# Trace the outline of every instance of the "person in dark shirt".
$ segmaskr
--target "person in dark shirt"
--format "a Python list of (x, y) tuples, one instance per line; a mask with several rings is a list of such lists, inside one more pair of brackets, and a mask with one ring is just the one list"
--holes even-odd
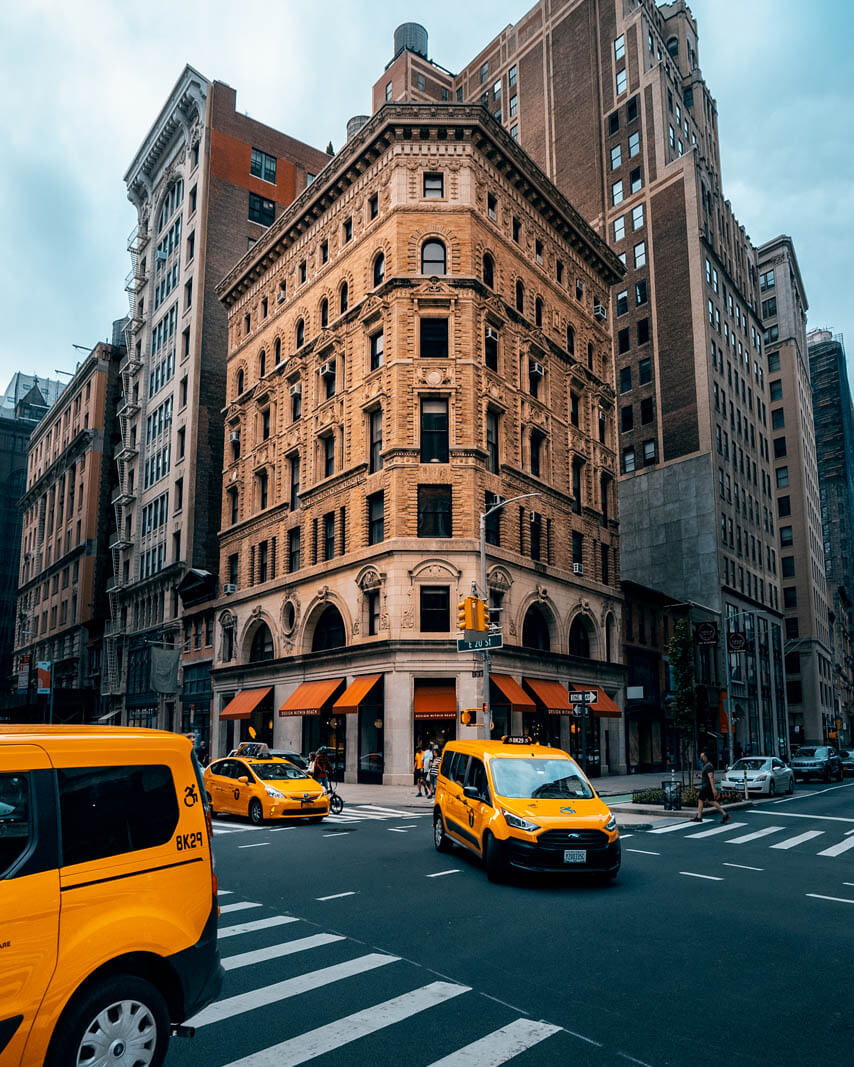
[(718, 801), (718, 794), (714, 782), (714, 768), (706, 752), (701, 752), (700, 757), (702, 762), (701, 783), (699, 791), (698, 814), (692, 821), (703, 822), (703, 815), (704, 803), (711, 803), (722, 814), (722, 824), (728, 823), (730, 816), (724, 810)]

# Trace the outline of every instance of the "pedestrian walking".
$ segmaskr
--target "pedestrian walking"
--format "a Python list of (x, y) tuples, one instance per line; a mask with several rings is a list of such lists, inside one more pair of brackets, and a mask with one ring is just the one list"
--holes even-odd
[(730, 816), (722, 807), (718, 801), (719, 794), (715, 785), (714, 778), (715, 770), (706, 752), (701, 752), (700, 756), (702, 763), (701, 780), (698, 804), (698, 814), (692, 821), (703, 822), (703, 815), (704, 803), (711, 803), (722, 815), (722, 825), (730, 821)]
[(432, 758), (430, 766), (430, 777), (431, 795), (435, 798), (436, 789), (436, 785), (441, 759), (441, 755), (439, 751), (438, 745), (434, 745)]
[(420, 745), (416, 748), (414, 762), (414, 782), (417, 787), (417, 795), (422, 797), (423, 773), (423, 752)]
[(422, 755), (422, 774), (425, 790), (427, 797), (431, 797), (430, 771), (433, 758), (432, 748), (428, 745), (425, 749)]
[(330, 765), (325, 748), (320, 748), (317, 753), (315, 759), (315, 772), (313, 776), (323, 787), (326, 792), (329, 792), (329, 781)]

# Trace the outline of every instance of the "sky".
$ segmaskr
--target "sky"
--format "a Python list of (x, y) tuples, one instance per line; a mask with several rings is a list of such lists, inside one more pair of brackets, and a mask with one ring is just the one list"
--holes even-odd
[[(136, 222), (122, 177), (186, 63), (236, 88), (238, 110), (320, 148), (342, 146), (348, 117), (371, 110), (371, 86), (392, 56), (393, 29), (403, 21), (420, 21), (430, 33), (430, 57), (452, 71), (458, 70), (506, 25), (517, 21), (531, 5), (527, 0), (412, 0), (408, 3), (374, 0), (307, 4), (303, 1), (152, 0), (139, 4), (85, 0), (28, 0), (19, 4), (0, 3), (0, 186), (0, 390), (17, 370), (54, 377), (56, 370), (71, 372), (86, 348), (109, 336), (111, 321), (126, 313), (127, 236)], [(846, 0), (693, 0), (690, 6), (698, 22), (700, 67), (718, 106), (724, 191), (755, 244), (785, 232), (794, 240), (809, 304), (808, 327), (828, 327), (847, 336), (849, 374), (854, 384), (854, 302), (850, 297), (854, 171), (850, 66), (854, 5)]]

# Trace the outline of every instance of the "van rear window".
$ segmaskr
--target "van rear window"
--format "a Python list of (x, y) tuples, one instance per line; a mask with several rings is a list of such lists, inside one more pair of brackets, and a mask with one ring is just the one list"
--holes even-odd
[(63, 867), (162, 845), (170, 840), (178, 825), (179, 812), (171, 770), (163, 765), (64, 768), (58, 771)]

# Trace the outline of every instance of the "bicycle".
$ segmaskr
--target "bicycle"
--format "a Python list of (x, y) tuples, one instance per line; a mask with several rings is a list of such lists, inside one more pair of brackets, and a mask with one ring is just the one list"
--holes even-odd
[(343, 810), (344, 804), (343, 798), (336, 791), (334, 781), (330, 779), (330, 784), (327, 793), (329, 800), (329, 809), (331, 814), (339, 815)]

